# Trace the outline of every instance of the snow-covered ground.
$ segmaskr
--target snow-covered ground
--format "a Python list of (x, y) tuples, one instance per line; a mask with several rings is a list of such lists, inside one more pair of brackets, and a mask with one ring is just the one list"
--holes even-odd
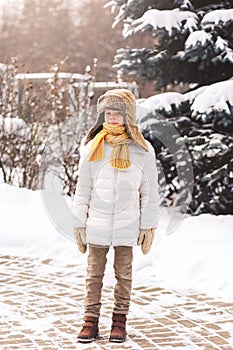
[[(233, 276), (232, 272), (233, 260), (233, 216), (216, 216), (205, 214), (194, 217), (187, 216), (180, 221), (176, 229), (168, 234), (167, 229), (168, 224), (171, 220), (171, 209), (163, 209), (159, 226), (151, 252), (144, 256), (141, 252), (139, 247), (135, 247), (134, 256), (134, 281), (135, 285), (142, 282), (146, 285), (155, 287), (155, 281), (160, 281), (167, 287), (185, 291), (189, 288), (228, 300), (233, 300)], [(4, 184), (0, 184), (0, 238), (1, 246), (0, 255), (6, 255), (36, 257), (41, 259), (52, 258), (55, 264), (64, 265), (71, 264), (81, 264), (85, 268), (86, 256), (79, 253), (70, 231), (72, 226), (71, 222), (65, 222), (66, 213), (62, 216), (62, 207), (57, 211), (51, 212), (52, 202), (56, 206), (59, 201), (59, 195), (54, 202), (49, 200), (42, 191), (33, 191), (18, 188)], [(63, 205), (68, 200), (60, 197), (65, 213), (68, 206)], [(111, 276), (107, 273), (107, 279), (112, 283)], [(69, 231), (64, 230), (66, 224)], [(55, 215), (59, 215), (56, 220)], [(111, 250), (110, 259), (112, 255)]]

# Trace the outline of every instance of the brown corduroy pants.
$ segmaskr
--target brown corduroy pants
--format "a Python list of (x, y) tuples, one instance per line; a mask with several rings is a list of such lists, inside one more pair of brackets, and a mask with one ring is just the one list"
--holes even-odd
[[(103, 280), (107, 258), (107, 254), (109, 250), (109, 247), (99, 247), (89, 246), (88, 263), (87, 269), (86, 288), (85, 311), (85, 316), (90, 316), (99, 317), (101, 305), (101, 292), (103, 284)], [(122, 246), (113, 247), (115, 252), (114, 261), (114, 267), (116, 282), (114, 293), (114, 307), (113, 312), (120, 314), (128, 314), (130, 303), (132, 284), (132, 271), (133, 249), (132, 247)]]

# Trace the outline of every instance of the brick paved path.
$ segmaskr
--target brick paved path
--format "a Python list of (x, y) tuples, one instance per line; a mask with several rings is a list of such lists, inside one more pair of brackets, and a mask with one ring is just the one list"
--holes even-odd
[(101, 338), (93, 344), (83, 345), (76, 342), (76, 335), (82, 321), (85, 271), (78, 271), (78, 267), (72, 265), (64, 267), (55, 266), (52, 260), (43, 261), (32, 259), (3, 256), (0, 259), (0, 350), (23, 349), (41, 349), (45, 350), (66, 349), (136, 349), (190, 350), (194, 349), (209, 350), (233, 350), (233, 303), (224, 303), (206, 296), (193, 293), (186, 295), (163, 288), (157, 288), (135, 287), (133, 293), (131, 311), (128, 322), (128, 340), (122, 345), (108, 343), (112, 302), (112, 290), (105, 287), (102, 294), (104, 300), (100, 325)]

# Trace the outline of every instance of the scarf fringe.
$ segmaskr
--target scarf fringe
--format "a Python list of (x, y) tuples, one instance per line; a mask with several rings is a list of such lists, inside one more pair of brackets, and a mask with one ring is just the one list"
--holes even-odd
[(120, 169), (126, 169), (130, 167), (131, 165), (131, 161), (126, 159), (118, 158), (116, 159), (112, 159), (111, 158), (110, 163), (113, 168)]

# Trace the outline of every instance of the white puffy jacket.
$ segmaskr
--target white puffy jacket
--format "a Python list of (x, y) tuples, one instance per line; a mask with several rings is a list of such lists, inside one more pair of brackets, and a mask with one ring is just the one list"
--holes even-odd
[(75, 227), (86, 227), (87, 243), (96, 245), (111, 246), (132, 246), (136, 245), (140, 229), (149, 229), (157, 226), (159, 206), (159, 200), (157, 174), (154, 149), (148, 141), (149, 152), (146, 151), (135, 142), (131, 141), (128, 145), (131, 164), (129, 168), (122, 170), (115, 169), (110, 164), (110, 159), (112, 148), (107, 142), (104, 142), (104, 159), (92, 162), (86, 162), (92, 140), (86, 145), (82, 144), (80, 149), (79, 175), (73, 205), (73, 212), (75, 216)]

